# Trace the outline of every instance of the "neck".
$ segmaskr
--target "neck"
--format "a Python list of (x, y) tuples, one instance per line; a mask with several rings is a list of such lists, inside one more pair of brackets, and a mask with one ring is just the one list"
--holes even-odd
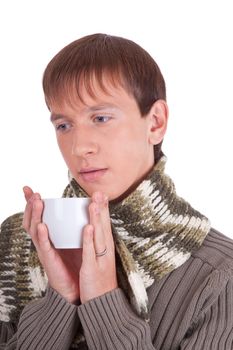
[(154, 165), (150, 167), (149, 170), (146, 171), (134, 184), (129, 187), (126, 191), (116, 198), (110, 201), (112, 205), (113, 204), (116, 204), (122, 201), (126, 198), (133, 192), (136, 190), (136, 189), (144, 179), (146, 179), (151, 172), (153, 171)]

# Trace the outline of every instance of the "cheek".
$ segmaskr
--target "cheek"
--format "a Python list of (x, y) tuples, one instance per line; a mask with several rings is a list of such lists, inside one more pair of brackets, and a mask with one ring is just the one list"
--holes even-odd
[(114, 173), (120, 175), (120, 179), (119, 181), (124, 183), (126, 181), (128, 185), (128, 179), (132, 177), (135, 172), (137, 173), (137, 167), (138, 167), (141, 160), (140, 159), (140, 155), (137, 151), (135, 144), (132, 144), (128, 142), (127, 143), (123, 143), (119, 144), (119, 146), (115, 148), (115, 151), (110, 154), (108, 158), (110, 161), (110, 166), (114, 169)]
[(127, 137), (122, 140), (118, 140), (117, 146), (119, 153), (120, 157), (121, 157), (130, 162), (134, 159), (141, 158), (142, 155), (145, 155), (145, 152), (147, 148), (147, 144), (146, 140), (142, 135), (142, 134), (143, 133), (139, 134), (134, 133), (134, 134)]
[(69, 139), (63, 137), (59, 137), (58, 135), (57, 140), (57, 142), (60, 150), (63, 155), (68, 154), (68, 152), (71, 152), (70, 148), (70, 144)]
[(112, 165), (118, 167), (122, 171), (126, 171), (125, 175), (127, 178), (129, 174), (133, 168), (137, 173), (137, 167), (139, 167), (142, 161), (144, 162), (148, 156), (149, 149), (147, 144), (145, 135), (142, 134), (142, 131), (135, 131), (133, 132), (131, 131), (126, 133), (124, 132), (118, 133), (117, 132), (115, 136), (108, 140), (109, 141), (106, 145), (105, 150), (106, 159), (110, 160)]
[(57, 138), (57, 141), (59, 149), (67, 165), (70, 167), (70, 166), (72, 162), (72, 148), (69, 142), (66, 142), (62, 139)]

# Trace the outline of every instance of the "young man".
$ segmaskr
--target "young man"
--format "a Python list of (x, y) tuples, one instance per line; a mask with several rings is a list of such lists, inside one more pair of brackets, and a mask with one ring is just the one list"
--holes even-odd
[(132, 41), (102, 34), (95, 34), (80, 39), (67, 46), (54, 57), (45, 70), (43, 82), (46, 103), (50, 111), (59, 146), (70, 173), (70, 181), (63, 195), (67, 197), (91, 196), (91, 203), (89, 207), (90, 222), (83, 230), (83, 250), (60, 250), (53, 247), (49, 239), (49, 232), (42, 222), (43, 202), (39, 194), (25, 186), (24, 192), (27, 203), (24, 214), (17, 214), (9, 218), (2, 224), (1, 241), (1, 349), (170, 349), (233, 349), (233, 242), (229, 239), (210, 227), (210, 221), (176, 194), (173, 182), (165, 173), (166, 158), (161, 151), (162, 141), (166, 132), (168, 113), (164, 80), (158, 66), (148, 53)]

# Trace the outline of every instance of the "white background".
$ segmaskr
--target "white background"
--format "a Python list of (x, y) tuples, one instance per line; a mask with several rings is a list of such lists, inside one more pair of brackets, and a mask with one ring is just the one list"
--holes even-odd
[(49, 121), (49, 114), (44, 103), (41, 85), (42, 74), (47, 63), (63, 46), (84, 35), (99, 32), (122, 36), (134, 40), (146, 49), (155, 58), (161, 69), (167, 84), (168, 103), (170, 108), (170, 122), (163, 149), (168, 158), (167, 171), (175, 181), (178, 194), (187, 199), (191, 204), (209, 217), (214, 227), (233, 238), (232, 219), (232, 205), (233, 191), (232, 187), (233, 111), (232, 103), (233, 65), (233, 17), (231, 1), (196, 0), (126, 1), (77, 1), (43, 1), (9, 0), (0, 2), (0, 96), (1, 100), (0, 113), (0, 158), (1, 162), (0, 201), (0, 221), (13, 213), (23, 210), (24, 206), (22, 187), (27, 184), (40, 193), (44, 197), (60, 197), (67, 182), (67, 170), (58, 150), (53, 129)]

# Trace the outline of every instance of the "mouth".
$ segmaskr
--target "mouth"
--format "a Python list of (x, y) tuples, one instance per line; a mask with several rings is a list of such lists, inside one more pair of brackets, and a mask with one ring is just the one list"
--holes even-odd
[(88, 182), (93, 182), (97, 181), (103, 176), (104, 176), (107, 171), (107, 168), (101, 169), (89, 168), (91, 169), (81, 169), (79, 173), (83, 181)]

